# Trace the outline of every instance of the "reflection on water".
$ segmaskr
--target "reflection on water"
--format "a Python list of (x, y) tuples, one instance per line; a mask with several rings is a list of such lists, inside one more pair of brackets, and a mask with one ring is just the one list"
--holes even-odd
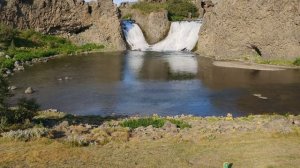
[[(151, 115), (155, 113), (162, 115), (190, 114), (202, 116), (217, 115), (225, 115), (230, 112), (237, 116), (250, 114), (273, 113), (300, 113), (300, 105), (298, 101), (300, 97), (300, 72), (296, 70), (276, 71), (259, 71), (217, 67), (212, 65), (210, 60), (206, 58), (199, 58), (192, 53), (176, 52), (151, 52), (130, 51), (122, 53), (99, 53), (86, 56), (72, 56), (59, 58), (44, 64), (40, 64), (27, 68), (26, 72), (21, 72), (10, 78), (11, 82), (20, 88), (15, 93), (12, 103), (20, 96), (36, 97), (43, 108), (56, 108), (63, 111), (81, 115)], [(27, 86), (31, 86), (38, 91), (32, 95), (24, 95), (23, 91)], [(261, 94), (269, 99), (264, 100), (252, 95)]]

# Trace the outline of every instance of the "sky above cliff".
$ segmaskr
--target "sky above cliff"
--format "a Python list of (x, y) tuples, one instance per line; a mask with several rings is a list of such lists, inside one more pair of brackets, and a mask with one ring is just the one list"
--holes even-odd
[[(114, 3), (118, 5), (122, 2), (135, 2), (138, 0), (113, 0)], [(97, 0), (85, 0), (86, 2), (95, 1)]]

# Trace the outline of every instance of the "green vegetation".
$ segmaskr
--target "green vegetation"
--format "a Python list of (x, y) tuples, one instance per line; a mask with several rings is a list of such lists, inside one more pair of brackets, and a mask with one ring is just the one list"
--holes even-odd
[(34, 99), (29, 99), (22, 98), (19, 100), (16, 108), (9, 108), (9, 106), (7, 103), (7, 99), (10, 94), (8, 89), (8, 84), (6, 80), (0, 75), (0, 127), (0, 132), (7, 131), (7, 130), (23, 128), (27, 128), (32, 126), (32, 124), (30, 123), (37, 114), (38, 109), (39, 111), (39, 106), (35, 101)]
[(281, 66), (300, 66), (300, 58), (298, 58), (294, 60), (275, 59), (269, 59), (263, 58), (260, 56), (256, 55), (254, 56), (246, 56), (242, 57), (242, 60), (247, 61), (253, 62), (259, 64), (278, 65)]
[(128, 127), (132, 129), (134, 129), (140, 127), (146, 127), (151, 125), (156, 128), (160, 128), (163, 127), (166, 122), (167, 121), (171, 122), (171, 123), (176, 125), (179, 128), (184, 129), (182, 128), (187, 128), (191, 127), (189, 124), (183, 121), (172, 119), (168, 119), (153, 117), (149, 118), (147, 118), (131, 119), (123, 121), (121, 124), (122, 127)]
[(127, 20), (132, 18), (132, 14), (130, 13), (127, 14), (123, 16), (122, 15), (122, 19), (123, 19)]
[(193, 17), (198, 17), (198, 10), (196, 6), (192, 3), (190, 1), (184, 0), (172, 0), (168, 1), (167, 9), (169, 13), (169, 19), (173, 21), (179, 21), (184, 19), (190, 16)]
[(139, 2), (133, 5), (132, 6), (133, 9), (137, 9), (145, 13), (149, 13), (158, 11), (163, 10), (167, 10), (168, 12), (168, 14), (169, 20), (174, 21), (180, 21), (186, 19), (184, 18), (193, 17), (198, 17), (199, 13), (197, 8), (191, 1), (187, 0), (170, 0), (164, 3), (148, 2)]
[(0, 25), (0, 49), (4, 51), (4, 53), (9, 55), (11, 58), (0, 57), (0, 69), (8, 68), (9, 69), (13, 69), (15, 61), (22, 61), (20, 62), (30, 61), (35, 58), (47, 57), (59, 54), (74, 54), (80, 52), (93, 51), (91, 50), (103, 49), (104, 47), (103, 45), (91, 44), (87, 44), (80, 46), (73, 44), (68, 40), (64, 38), (51, 35), (44, 35), (40, 33), (36, 32), (32, 30), (28, 30), (22, 31), (16, 30), (4, 25)]
[(4, 24), (0, 24), (0, 49), (3, 49), (7, 47), (13, 39), (15, 32), (11, 27), (3, 25)]
[(300, 57), (296, 59), (293, 63), (294, 65), (299, 66), (300, 66)]
[(156, 128), (159, 128), (163, 126), (165, 122), (165, 120), (164, 119), (156, 118), (141, 118), (137, 119), (133, 119), (125, 120), (122, 124), (121, 122), (121, 126), (126, 127), (130, 127), (128, 128), (134, 129), (140, 127), (146, 127), (151, 125)]

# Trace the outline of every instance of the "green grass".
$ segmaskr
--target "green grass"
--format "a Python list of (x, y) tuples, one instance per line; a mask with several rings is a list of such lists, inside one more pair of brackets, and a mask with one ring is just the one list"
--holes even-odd
[(294, 65), (299, 66), (300, 66), (300, 57), (296, 59), (293, 63)]
[(242, 60), (247, 61), (253, 62), (259, 64), (275, 65), (284, 66), (300, 66), (300, 58), (296, 58), (295, 60), (276, 59), (269, 59), (263, 58), (260, 56), (256, 55), (252, 56), (254, 55), (250, 56), (244, 56), (243, 55)]
[(2, 38), (3, 43), (7, 44), (10, 43), (9, 45), (5, 45), (3, 49), (5, 53), (9, 55), (12, 58), (3, 58), (5, 57), (0, 58), (0, 69), (8, 68), (9, 69), (13, 69), (15, 61), (22, 61), (20, 62), (30, 61), (35, 58), (47, 57), (59, 54), (75, 54), (77, 53), (103, 49), (104, 47), (103, 45), (93, 44), (87, 44), (80, 46), (75, 45), (68, 40), (64, 38), (52, 35), (46, 35), (36, 32), (32, 30), (18, 31), (20, 30), (14, 30), (14, 35), (6, 40)]
[(168, 119), (168, 121), (172, 122), (171, 123), (176, 125), (177, 127), (182, 129), (187, 128), (191, 128), (191, 125), (190, 125), (186, 122), (179, 120), (172, 119)]
[(182, 129), (185, 128), (190, 128), (191, 126), (187, 123), (183, 121), (173, 119), (169, 119), (159, 118), (153, 117), (155, 118), (147, 118), (131, 119), (123, 121), (121, 124), (122, 127), (128, 127), (132, 129), (134, 129), (140, 127), (146, 127), (151, 125), (156, 128), (160, 128), (163, 127), (166, 122), (166, 121), (170, 121), (171, 123), (176, 125), (177, 127)]
[(168, 14), (169, 20), (174, 21), (181, 21), (187, 18), (189, 14), (190, 13), (191, 13), (191, 17), (195, 18), (199, 16), (198, 10), (196, 6), (188, 0), (168, 0), (170, 1), (164, 3), (148, 2), (139, 2), (132, 5), (132, 9), (136, 9), (146, 14), (148, 14), (152, 12), (155, 12), (163, 10), (167, 10), (168, 12)]
[(131, 19), (132, 18), (132, 14), (130, 13), (127, 14), (123, 16), (122, 15), (122, 19), (126, 19), (124, 20), (128, 19)]

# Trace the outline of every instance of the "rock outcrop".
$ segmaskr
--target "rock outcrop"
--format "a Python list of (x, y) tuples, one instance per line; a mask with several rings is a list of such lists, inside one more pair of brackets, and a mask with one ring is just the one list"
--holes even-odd
[(165, 10), (158, 11), (156, 12), (152, 12), (148, 14), (146, 14), (138, 10), (133, 9), (127, 8), (121, 8), (121, 9), (122, 16), (131, 16), (131, 19), (135, 20), (135, 22), (139, 25), (143, 32), (146, 39), (149, 44), (153, 44), (158, 42), (165, 38), (167, 35), (170, 28), (171, 23), (168, 19), (168, 12)]
[(87, 3), (82, 0), (30, 0), (26, 1), (22, 0), (0, 0), (0, 22), (22, 29), (33, 29), (40, 32), (50, 34), (57, 34), (68, 38), (72, 41), (78, 44), (95, 43), (103, 44), (110, 48), (117, 50), (122, 50), (126, 49), (121, 30), (120, 22), (118, 18), (118, 13), (116, 8), (111, 0), (100, 0), (88, 3)]
[(205, 13), (204, 18), (204, 23), (201, 29), (197, 49), (198, 47), (198, 53), (211, 56), (218, 56), (224, 58), (235, 58), (243, 56), (260, 55), (265, 58), (282, 59), (292, 59), (300, 56), (300, 0), (234, 0), (219, 0), (217, 4)]

